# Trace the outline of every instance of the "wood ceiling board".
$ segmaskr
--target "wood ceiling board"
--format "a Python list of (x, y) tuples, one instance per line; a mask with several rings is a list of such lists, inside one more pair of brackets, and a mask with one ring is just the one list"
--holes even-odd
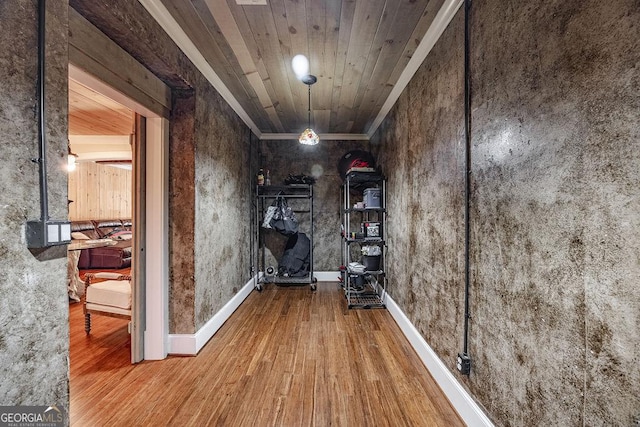
[(399, 6), (394, 11), (388, 10), (389, 14), (383, 20), (387, 24), (380, 26), (379, 32), (381, 37), (376, 36), (376, 40), (383, 39), (380, 52), (376, 61), (369, 61), (368, 65), (373, 65), (368, 83), (361, 85), (356, 99), (355, 106), (357, 111), (354, 126), (363, 130), (380, 109), (381, 105), (376, 105), (379, 98), (386, 99), (391, 91), (393, 85), (390, 81), (390, 76), (396, 64), (402, 62), (406, 68), (407, 59), (402, 57), (408, 43), (410, 43), (413, 30), (419, 22), (424, 13), (429, 1), (425, 0), (418, 1), (404, 0), (395, 4)]
[(120, 104), (70, 79), (69, 82), (69, 135), (128, 135), (132, 133), (133, 127), (133, 112)]
[(380, 20), (385, 4), (385, 0), (368, 0), (364, 2), (357, 2), (350, 37), (338, 109), (338, 128), (346, 132), (354, 132), (359, 133), (363, 130), (353, 129), (347, 124), (354, 119), (354, 104), (360, 82)]
[(166, 32), (171, 39), (193, 64), (197, 70), (201, 72), (203, 76), (228, 104), (252, 132), (259, 138), (263, 134), (254, 121), (253, 117), (249, 115), (238, 100), (224, 83), (204, 57), (164, 6), (159, 2), (152, 0), (138, 0), (146, 10)]
[(224, 0), (205, 0), (209, 13), (220, 28), (221, 33), (229, 44), (231, 52), (235, 55), (247, 79), (251, 84), (258, 96), (261, 107), (266, 110), (269, 118), (268, 127), (264, 127), (260, 130), (282, 132), (284, 128), (281, 119), (284, 114), (277, 92), (274, 88), (260, 54), (260, 50), (251, 34), (251, 30), (241, 7)]
[(230, 8), (237, 20), (245, 18), (251, 30), (260, 57), (264, 64), (268, 74), (268, 78), (277, 93), (282, 116), (280, 118), (286, 129), (290, 129), (297, 120), (293, 98), (291, 91), (286, 89), (290, 87), (288, 76), (288, 69), (291, 63), (285, 59), (282, 52), (274, 19), (272, 13), (265, 13), (264, 6), (237, 6)]
[[(301, 108), (307, 104), (308, 95), (307, 88), (296, 76), (291, 66), (291, 61), (294, 56), (298, 54), (302, 54), (308, 57), (309, 53), (308, 39), (306, 28), (306, 5), (304, 1), (294, 2), (287, 0), (274, 0), (270, 2), (283, 52), (283, 56), (288, 66), (286, 67), (289, 84), (289, 89), (283, 89), (291, 91), (293, 102), (296, 107), (293, 112), (296, 118), (298, 124), (307, 122), (307, 108)], [(289, 129), (289, 131), (293, 131), (297, 129)]]
[[(331, 110), (333, 98), (335, 73), (339, 43), (339, 37), (341, 30), (340, 26), (342, 7), (342, 1), (332, 2), (326, 4), (326, 11), (325, 22), (326, 34), (324, 42), (324, 52), (325, 74), (323, 77), (323, 82), (326, 78), (326, 85), (323, 94), (326, 98), (326, 102), (318, 106), (324, 109)], [(329, 128), (324, 131), (329, 132)]]
[(426, 32), (414, 54), (407, 64), (380, 110), (374, 119), (370, 127), (367, 128), (367, 135), (371, 137), (382, 122), (387, 114), (393, 107), (402, 93), (439, 39), (463, 4), (463, 0), (444, 0), (435, 17)]
[(255, 124), (262, 129), (271, 129), (268, 117), (261, 100), (253, 85), (246, 77), (238, 63), (236, 55), (231, 54), (225, 39), (221, 37), (215, 37), (219, 29), (206, 8), (203, 16), (196, 8), (192, 2), (163, 0), (163, 3), (172, 16), (185, 32), (192, 42), (198, 46), (201, 54), (210, 65), (214, 67), (218, 76), (241, 104), (247, 113), (255, 117)]
[(232, 80), (235, 75), (241, 88), (234, 87), (232, 82), (228, 87), (233, 94), (240, 93), (239, 99), (246, 95), (248, 101), (242, 104), (248, 114), (257, 119), (254, 120), (262, 132), (272, 132), (277, 130), (272, 125), (270, 118), (263, 106), (262, 97), (258, 95), (257, 90), (249, 80), (240, 63), (239, 59), (225, 37), (222, 30), (210, 12), (209, 0), (191, 0), (192, 4), (203, 24), (207, 29), (216, 49), (218, 49), (223, 60), (219, 61), (211, 60), (210, 65), (224, 66), (226, 69), (226, 75)]
[(367, 89), (373, 84), (372, 77), (374, 71), (381, 59), (384, 47), (389, 44), (389, 34), (395, 21), (395, 17), (398, 11), (401, 2), (396, 0), (388, 0), (385, 4), (373, 41), (370, 48), (370, 52), (365, 65), (353, 104), (354, 116), (353, 114), (354, 125), (357, 129), (358, 123), (356, 119), (359, 112), (368, 107), (363, 101), (364, 95)]
[[(340, 31), (350, 32), (349, 28), (342, 29), (340, 25), (342, 7), (343, 1), (322, 2), (307, 0), (308, 8), (310, 8), (310, 17), (308, 28), (310, 35), (310, 60), (312, 73), (317, 75), (319, 81), (312, 87), (312, 109), (317, 110), (325, 110), (330, 111), (332, 108), (335, 89), (334, 82)], [(324, 133), (332, 131), (331, 116), (328, 122), (324, 121), (318, 124), (318, 129), (314, 129), (319, 133)]]
[(386, 0), (385, 5), (373, 39), (361, 79), (361, 84), (358, 89), (355, 104), (357, 106), (361, 99), (364, 91), (368, 86), (375, 69), (384, 52), (384, 48), (390, 44), (393, 44), (393, 40), (390, 40), (390, 33), (400, 6), (402, 2)]
[[(238, 79), (246, 83), (245, 88), (254, 105), (246, 110), (255, 109), (263, 111), (259, 127), (264, 131), (282, 131), (283, 127), (274, 108), (275, 100), (268, 92), (263, 81), (258, 74), (258, 68), (250, 55), (239, 30), (225, 0), (192, 0), (192, 5), (200, 20), (207, 29), (208, 35), (212, 39), (211, 44), (216, 46), (218, 51), (217, 57), (221, 55), (222, 59), (214, 58), (209, 62), (212, 66), (222, 63), (229, 67), (228, 74), (234, 73)], [(216, 18), (212, 14), (212, 10), (216, 10)]]
[[(310, 72), (318, 77), (318, 82), (312, 86), (312, 112), (327, 129), (317, 129), (321, 132), (370, 134), (369, 126), (377, 127), (390, 99), (409, 82), (403, 80), (399, 89), (396, 84), (415, 52), (417, 42), (422, 40), (435, 12), (452, 0), (270, 0), (266, 6), (239, 5), (233, 0), (162, 0), (177, 18), (158, 17), (149, 0), (140, 0), (169, 33), (180, 32), (170, 27), (171, 19), (178, 19), (189, 34), (189, 43), (177, 42), (179, 46), (198, 47), (204, 52), (216, 45), (218, 60), (209, 59), (207, 64), (229, 84), (219, 89), (215, 79), (209, 81), (222, 93), (229, 92), (243, 108), (238, 114), (242, 117), (250, 116), (248, 123), (260, 123), (258, 132), (296, 132), (306, 125), (307, 88), (294, 77), (290, 63), (292, 56), (298, 53), (306, 54), (310, 61)], [(180, 17), (177, 11), (191, 9), (202, 23), (195, 25)], [(209, 33), (206, 38), (194, 33), (201, 26)], [(198, 55), (185, 51), (198, 67)], [(211, 73), (204, 67), (202, 73), (206, 76)]]
[(412, 33), (409, 37), (403, 52), (394, 66), (385, 84), (386, 90), (380, 91), (372, 108), (373, 114), (369, 117), (362, 116), (358, 118), (363, 121), (363, 125), (366, 129), (371, 125), (371, 121), (375, 118), (375, 114), (379, 112), (396, 84), (402, 73), (406, 68), (411, 58), (416, 51), (422, 39), (434, 20), (445, 0), (429, 0), (418, 22), (413, 29)]
[(325, 110), (313, 110), (313, 114), (312, 125), (313, 129), (318, 133), (323, 133), (323, 130), (329, 129), (329, 125), (331, 114), (330, 116), (331, 111), (327, 109)]
[(73, 92), (75, 96), (73, 100), (75, 102), (81, 102), (92, 103), (101, 106), (102, 109), (107, 109), (115, 113), (119, 113), (125, 116), (130, 116), (130, 110), (121, 104), (81, 84), (73, 79), (69, 79), (69, 91)]
[[(308, 56), (310, 67), (310, 74), (315, 75), (318, 79), (311, 89), (312, 95), (312, 109), (328, 109), (330, 104), (330, 94), (328, 90), (330, 81), (329, 78), (327, 59), (324, 51), (324, 42), (326, 38), (326, 21), (325, 23), (326, 11), (325, 2), (307, 0), (307, 20), (305, 29), (308, 34), (309, 45), (311, 46)], [(330, 61), (335, 61), (335, 58)], [(320, 130), (314, 129), (318, 132)]]
[(333, 78), (333, 85), (331, 107), (330, 132), (345, 132), (345, 129), (340, 129), (338, 125), (338, 113), (340, 102), (340, 95), (342, 88), (344, 71), (346, 66), (347, 53), (351, 36), (352, 25), (355, 12), (355, 2), (349, 1), (342, 1), (341, 7), (337, 45)]

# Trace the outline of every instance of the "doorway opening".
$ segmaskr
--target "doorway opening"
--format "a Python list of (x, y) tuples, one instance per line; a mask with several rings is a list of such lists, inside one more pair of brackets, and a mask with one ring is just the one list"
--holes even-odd
[[(92, 169), (108, 168), (110, 175), (129, 175), (128, 183), (120, 183), (120, 196), (113, 195), (118, 191), (103, 184), (101, 189), (123, 210), (104, 211), (99, 215), (111, 217), (126, 217), (131, 219), (131, 247), (132, 295), (131, 320), (128, 324), (127, 333), (131, 332), (129, 360), (133, 363), (146, 359), (162, 359), (167, 356), (168, 322), (168, 121), (72, 64), (69, 64), (70, 104), (70, 152), (77, 154), (80, 168), (85, 162), (93, 162)], [(129, 132), (129, 137), (119, 139), (116, 134), (102, 141), (86, 139), (94, 144), (82, 147), (73, 133), (79, 134), (72, 121), (77, 120), (84, 126), (89, 126), (90, 118), (104, 126), (118, 127), (115, 122), (118, 117), (122, 123), (116, 133)], [(87, 98), (107, 104), (110, 111), (98, 112), (90, 108), (91, 102)], [(83, 106), (89, 111), (82, 114), (83, 119), (73, 117), (74, 109)], [(70, 220), (74, 220), (81, 207), (70, 207)], [(99, 145), (112, 142), (112, 149), (108, 155)], [(72, 104), (75, 94), (80, 91), (83, 95), (76, 106)], [(98, 215), (94, 210), (82, 213), (88, 216)], [(130, 203), (122, 200), (126, 198), (127, 186)], [(101, 320), (117, 321), (119, 319), (103, 319), (100, 315)], [(110, 114), (115, 114), (112, 119), (106, 119)], [(88, 197), (84, 191), (80, 197)], [(95, 339), (90, 333), (87, 338)], [(75, 325), (70, 325), (72, 332)]]
[[(134, 222), (134, 204), (139, 203), (134, 184), (138, 165), (132, 160), (136, 142), (141, 140), (136, 133), (136, 115), (133, 110), (84, 84), (70, 75), (68, 82), (69, 94), (69, 141), (68, 184), (69, 218), (72, 222), (73, 239), (81, 249), (69, 252), (69, 264), (75, 263), (76, 269), (70, 268), (70, 281), (75, 283), (74, 289), (70, 289), (70, 358), (73, 373), (76, 363), (85, 366), (104, 364), (103, 358), (108, 357), (111, 363), (138, 362), (133, 351), (138, 337), (130, 333), (135, 330), (136, 316), (131, 315), (136, 309), (134, 288), (137, 282), (126, 278), (136, 276), (133, 246), (139, 225)], [(94, 282), (103, 281), (102, 285), (96, 284), (91, 290), (98, 300), (94, 301), (95, 309), (85, 317), (86, 281), (89, 276), (95, 276)]]

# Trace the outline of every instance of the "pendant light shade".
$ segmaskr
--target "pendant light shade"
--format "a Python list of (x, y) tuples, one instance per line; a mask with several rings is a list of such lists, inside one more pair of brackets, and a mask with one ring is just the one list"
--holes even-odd
[(315, 145), (319, 143), (319, 137), (313, 129), (309, 128), (307, 128), (300, 134), (299, 138), (299, 142), (304, 145)]

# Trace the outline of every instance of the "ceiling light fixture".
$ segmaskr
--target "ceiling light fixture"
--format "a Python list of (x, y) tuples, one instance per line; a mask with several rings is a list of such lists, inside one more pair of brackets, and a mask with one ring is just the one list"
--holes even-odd
[(305, 76), (309, 74), (309, 62), (305, 55), (299, 54), (294, 56), (292, 60), (292, 68), (298, 79), (302, 80)]
[(308, 86), (308, 127), (300, 134), (298, 139), (301, 144), (306, 145), (315, 145), (319, 143), (319, 137), (311, 127), (311, 86), (317, 82), (317, 78), (313, 75), (309, 74), (309, 61), (304, 55), (298, 54), (292, 60), (292, 68), (298, 79)]

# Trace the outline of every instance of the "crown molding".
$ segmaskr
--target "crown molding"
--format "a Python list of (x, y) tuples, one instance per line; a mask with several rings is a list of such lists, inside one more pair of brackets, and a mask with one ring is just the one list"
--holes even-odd
[[(325, 140), (359, 140), (368, 141), (370, 137), (366, 134), (359, 134), (337, 133), (331, 133), (327, 134), (319, 134), (320, 141)], [(299, 133), (262, 133), (259, 139), (262, 140), (297, 140), (299, 136)]]

